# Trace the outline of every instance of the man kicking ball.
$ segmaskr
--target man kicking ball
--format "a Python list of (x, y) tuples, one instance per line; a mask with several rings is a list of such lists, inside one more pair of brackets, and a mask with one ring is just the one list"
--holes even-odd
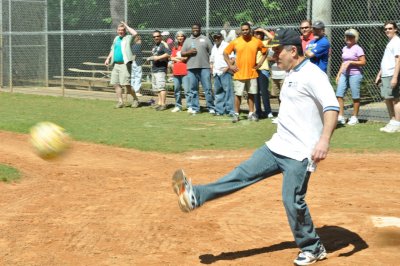
[(326, 258), (327, 253), (314, 227), (305, 199), (309, 178), (317, 163), (326, 158), (328, 152), (330, 140), (336, 125), (339, 108), (339, 104), (326, 74), (303, 56), (302, 46), (300, 37), (296, 31), (288, 29), (276, 29), (275, 38), (270, 45), (274, 52), (274, 58), (279, 68), (288, 72), (281, 90), (281, 103), (279, 113), (277, 132), (247, 160), (243, 162), (227, 175), (212, 183), (201, 185), (192, 186), (191, 180), (187, 178), (182, 170), (177, 170), (173, 176), (173, 189), (179, 198), (178, 202), (182, 211), (189, 212), (201, 206), (207, 201), (232, 193), (264, 179), (279, 173), (283, 173), (283, 182), (282, 191), (283, 201), (290, 227), (297, 245), (301, 251), (293, 263), (299, 265), (308, 265)]

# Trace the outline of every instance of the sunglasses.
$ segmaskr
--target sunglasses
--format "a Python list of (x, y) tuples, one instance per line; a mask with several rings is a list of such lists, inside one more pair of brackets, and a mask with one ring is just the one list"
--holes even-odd
[(311, 27), (308, 26), (306, 27), (300, 27), (301, 31), (303, 29), (309, 29)]
[(389, 28), (384, 28), (384, 31), (393, 30), (393, 28), (391, 27)]

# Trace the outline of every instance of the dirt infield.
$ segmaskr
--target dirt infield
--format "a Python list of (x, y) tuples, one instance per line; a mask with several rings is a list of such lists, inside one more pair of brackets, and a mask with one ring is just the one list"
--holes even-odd
[[(226, 265), (291, 265), (298, 251), (293, 241), (287, 222), (280, 196), (281, 176), (277, 175), (229, 196), (207, 203), (202, 207), (190, 214), (181, 213), (170, 185), (171, 175), (176, 168), (183, 167), (196, 183), (209, 182), (224, 174), (250, 155), (252, 151), (198, 151), (177, 155), (141, 152), (134, 150), (75, 142), (70, 153), (59, 161), (47, 162), (32, 154), (26, 135), (0, 132), (0, 163), (11, 165), (21, 170), (24, 176), (21, 181), (11, 184), (0, 183), (0, 265), (199, 265), (203, 264)], [(388, 227), (374, 227), (372, 217), (400, 217), (400, 153), (356, 154), (333, 152), (328, 159), (319, 165), (310, 182), (307, 200), (320, 235), (329, 253), (327, 259), (317, 265), (398, 265), (400, 258), (400, 224), (394, 224)]]

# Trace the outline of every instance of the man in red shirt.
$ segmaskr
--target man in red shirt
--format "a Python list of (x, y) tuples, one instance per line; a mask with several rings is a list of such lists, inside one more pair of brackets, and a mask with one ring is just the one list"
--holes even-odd
[(303, 52), (307, 51), (306, 50), (306, 47), (309, 42), (314, 39), (314, 36), (312, 31), (311, 22), (310, 20), (303, 20), (300, 25), (300, 29), (301, 35), (302, 44)]

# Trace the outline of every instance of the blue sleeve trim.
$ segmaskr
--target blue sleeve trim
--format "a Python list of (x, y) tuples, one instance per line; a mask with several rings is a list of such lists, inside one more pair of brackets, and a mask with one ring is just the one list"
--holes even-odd
[(328, 106), (324, 108), (323, 111), (323, 112), (330, 111), (335, 111), (339, 112), (339, 107), (335, 106)]

